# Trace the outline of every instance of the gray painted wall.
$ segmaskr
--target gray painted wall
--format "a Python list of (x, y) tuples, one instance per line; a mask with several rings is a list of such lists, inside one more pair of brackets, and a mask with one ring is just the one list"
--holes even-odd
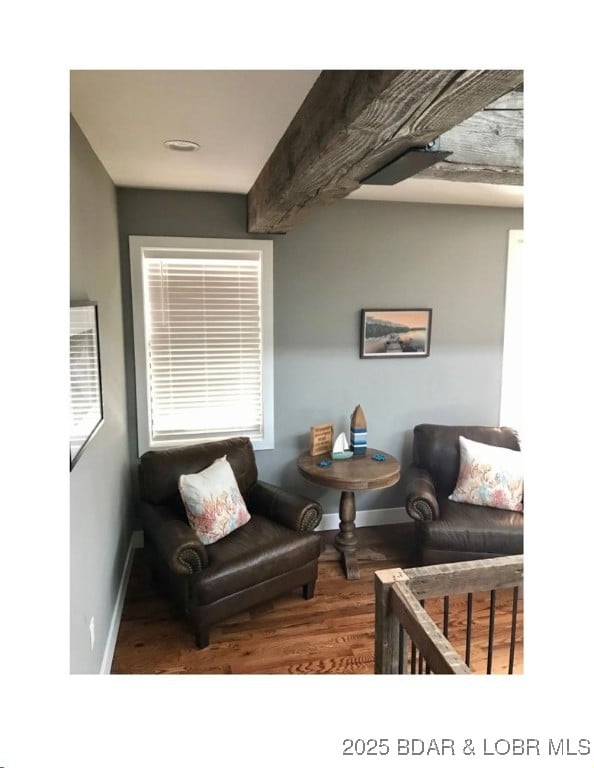
[[(338, 493), (308, 485), (296, 472), (296, 456), (308, 447), (310, 425), (331, 421), (337, 431), (348, 428), (350, 412), (360, 403), (367, 417), (369, 446), (395, 454), (403, 464), (403, 481), (394, 488), (358, 494), (358, 510), (402, 506), (405, 470), (411, 456), (412, 428), (419, 422), (497, 424), (499, 411), (507, 238), (509, 229), (522, 228), (522, 211), (517, 209), (367, 202), (344, 200), (318, 212), (285, 236), (274, 236), (275, 372), (276, 449), (257, 453), (260, 477), (321, 500), (326, 513), (337, 511)], [(127, 235), (161, 235), (211, 237), (246, 237), (246, 197), (237, 195), (120, 189), (118, 195), (126, 349), (132, 349), (131, 303)], [(430, 358), (419, 359), (360, 360), (359, 355), (360, 308), (432, 307), (433, 328)], [(137, 463), (135, 423), (133, 358), (126, 356), (131, 462)]]
[[(75, 121), (71, 119), (71, 219), (70, 294), (72, 299), (91, 299), (98, 301), (102, 379), (105, 420), (97, 433), (85, 449), (70, 474), (70, 540), (71, 624), (70, 631), (71, 673), (97, 673), (100, 669), (128, 548), (132, 526), (125, 389), (124, 346), (115, 188)], [(94, 616), (96, 638), (93, 652), (90, 646), (89, 623)]]

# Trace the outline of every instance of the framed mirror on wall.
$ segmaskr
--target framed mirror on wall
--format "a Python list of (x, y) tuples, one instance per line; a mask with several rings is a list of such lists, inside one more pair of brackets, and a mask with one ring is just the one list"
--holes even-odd
[(72, 470), (87, 444), (96, 433), (103, 421), (103, 408), (101, 378), (97, 303), (90, 301), (72, 301), (70, 307), (70, 469)]

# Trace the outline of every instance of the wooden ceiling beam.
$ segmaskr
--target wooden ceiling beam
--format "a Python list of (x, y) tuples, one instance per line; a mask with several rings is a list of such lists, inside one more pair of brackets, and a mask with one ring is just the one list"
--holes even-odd
[(523, 79), (522, 70), (346, 70), (334, 71), (328, 70), (322, 72), (259, 175), (248, 195), (248, 232), (253, 233), (286, 233), (314, 210), (346, 196), (359, 187), (361, 181), (410, 149), (423, 147), (519, 85)]
[(444, 160), (416, 174), (416, 178), (427, 178), (457, 181), (523, 185), (523, 92), (514, 91), (489, 105), (438, 138), (435, 146), (441, 151), (448, 151), (452, 154)]

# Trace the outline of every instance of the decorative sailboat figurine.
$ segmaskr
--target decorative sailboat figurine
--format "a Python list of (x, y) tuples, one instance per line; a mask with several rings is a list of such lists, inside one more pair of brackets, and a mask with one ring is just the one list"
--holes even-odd
[(353, 452), (349, 450), (349, 444), (344, 432), (341, 432), (335, 440), (331, 456), (333, 460), (349, 459), (353, 456)]

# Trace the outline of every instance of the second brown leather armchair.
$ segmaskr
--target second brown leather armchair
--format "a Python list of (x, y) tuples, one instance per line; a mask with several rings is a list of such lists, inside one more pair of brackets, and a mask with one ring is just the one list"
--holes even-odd
[(419, 558), (423, 565), (486, 558), (504, 555), (521, 554), (523, 550), (523, 513), (514, 511), (453, 501), (448, 498), (457, 484), (460, 461), (459, 437), (463, 436), (474, 441), (520, 451), (518, 435), (513, 429), (502, 427), (470, 426), (451, 426), (431, 424), (419, 424), (413, 430), (413, 463), (408, 472), (407, 481), (406, 511), (417, 522)]
[[(146, 554), (154, 576), (165, 585), (180, 610), (194, 624), (197, 645), (202, 648), (209, 644), (209, 627), (227, 617), (301, 586), (306, 600), (314, 595), (321, 544), (320, 536), (313, 532), (321, 520), (321, 507), (315, 501), (286, 492), (276, 486), (259, 481), (253, 448), (248, 438), (240, 437), (163, 451), (149, 451), (140, 460), (141, 516), (143, 525)], [(249, 521), (220, 540), (205, 546), (190, 527), (178, 489), (179, 475), (199, 472), (226, 454), (251, 517)]]

